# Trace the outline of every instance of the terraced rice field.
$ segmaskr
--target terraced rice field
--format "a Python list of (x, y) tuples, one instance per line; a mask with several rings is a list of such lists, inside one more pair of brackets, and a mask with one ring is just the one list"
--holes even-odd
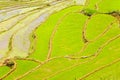
[(22, 2), (12, 1), (1, 1), (0, 4), (0, 80), (120, 80), (120, 4), (120, 0), (111, 0), (113, 1), (107, 0), (69, 0), (37, 0), (35, 1)]

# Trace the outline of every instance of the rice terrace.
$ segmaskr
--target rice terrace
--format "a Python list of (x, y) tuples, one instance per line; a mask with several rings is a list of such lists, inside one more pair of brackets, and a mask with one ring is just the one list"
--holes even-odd
[(0, 80), (120, 80), (120, 0), (0, 0)]

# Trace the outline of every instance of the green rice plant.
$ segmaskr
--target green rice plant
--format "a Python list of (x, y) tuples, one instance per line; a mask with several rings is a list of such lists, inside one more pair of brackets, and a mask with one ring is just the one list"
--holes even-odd
[(19, 3), (16, 1), (0, 1), (0, 12), (0, 80), (120, 80), (120, 40), (120, 1), (118, 0), (111, 1), (107, 0), (84, 0), (68, 0), (37, 0), (35, 1), (25, 1)]

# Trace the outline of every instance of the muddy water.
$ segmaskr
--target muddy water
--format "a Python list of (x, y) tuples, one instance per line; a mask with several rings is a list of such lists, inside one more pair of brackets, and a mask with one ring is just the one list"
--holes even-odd
[[(24, 57), (28, 56), (29, 51), (30, 49), (31, 43), (30, 36), (33, 31), (38, 27), (40, 27), (40, 23), (41, 24), (53, 13), (60, 10), (65, 8), (67, 7), (75, 4), (73, 0), (69, 0), (63, 1), (65, 0), (61, 1), (61, 0), (59, 1), (53, 1), (53, 3), (50, 3), (49, 6), (46, 7), (42, 9), (39, 9), (33, 12), (30, 10), (33, 10), (39, 8), (39, 6), (35, 7), (30, 7), (26, 8), (16, 9), (11, 11), (5, 12), (0, 11), (1, 12), (0, 15), (0, 58), (2, 61), (2, 58), (12, 58), (16, 56), (20, 57)], [(27, 14), (22, 14), (25, 13)], [(29, 12), (31, 13), (28, 13)]]

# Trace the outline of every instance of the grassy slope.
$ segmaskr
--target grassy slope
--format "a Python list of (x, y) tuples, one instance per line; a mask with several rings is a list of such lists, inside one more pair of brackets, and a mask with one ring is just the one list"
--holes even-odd
[[(53, 59), (41, 66), (37, 69), (28, 75), (23, 78), (22, 80), (29, 80), (27, 79), (36, 80), (41, 80), (45, 79), (52, 80), (74, 80), (78, 79), (85, 80), (119, 80), (120, 78), (120, 70), (119, 72), (120, 66), (120, 54), (120, 31), (119, 24), (116, 18), (110, 15), (104, 14), (96, 14), (89, 18), (83, 14), (79, 13), (82, 8), (81, 6), (75, 6), (68, 8), (50, 16), (47, 21), (38, 28), (35, 32), (36, 37), (36, 41), (35, 52), (29, 56), (31, 57), (29, 58), (34, 58), (38, 60), (42, 61), (46, 60), (47, 57), (49, 52), (51, 53), (51, 58)], [(16, 71), (6, 78), (5, 80), (13, 80), (17, 77), (25, 73), (26, 71), (34, 69), (38, 64), (37, 64), (33, 62), (17, 60), (17, 67)], [(115, 1), (107, 2), (110, 0), (106, 0), (101, 2), (100, 2), (98, 11), (100, 12), (104, 12), (119, 11), (120, 9), (119, 4), (117, 5), (111, 3), (120, 3), (120, 2)], [(95, 9), (94, 5), (99, 0), (90, 0), (90, 4), (83, 8)], [(7, 72), (8, 68), (4, 67), (0, 67), (0, 76), (6, 72)], [(89, 41), (88, 43), (84, 43), (82, 32), (84, 31), (86, 34), (83, 36)], [(84, 56), (88, 56), (90, 58), (81, 59), (79, 58)], [(107, 7), (105, 6), (109, 3), (112, 7)], [(53, 44), (50, 44), (50, 38), (51, 39), (51, 43)], [(57, 57), (54, 60), (53, 57)], [(66, 15), (65, 16), (66, 13), (70, 13)], [(76, 11), (77, 9), (77, 12), (73, 12)]]

